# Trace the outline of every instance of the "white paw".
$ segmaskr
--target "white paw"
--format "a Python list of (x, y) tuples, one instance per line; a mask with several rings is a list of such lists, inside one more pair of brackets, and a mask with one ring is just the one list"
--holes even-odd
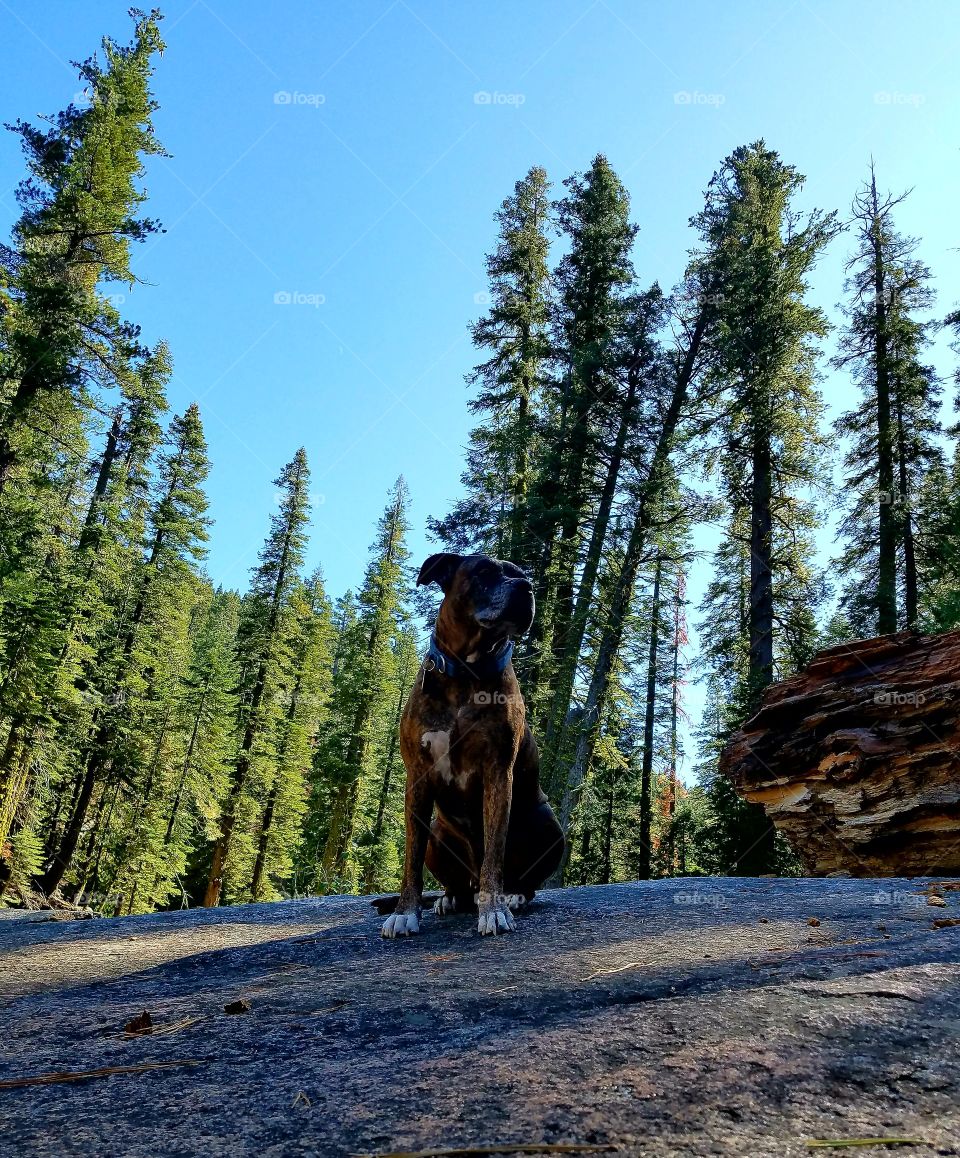
[(442, 917), (458, 911), (455, 898), (444, 895), (439, 898), (435, 903), (433, 909), (435, 915)]
[(480, 935), (496, 935), (502, 933), (515, 931), (516, 925), (507, 903), (507, 898), (501, 895), (495, 895), (487, 893), (478, 893), (477, 897), (479, 912), (478, 931)]
[(518, 912), (526, 906), (528, 902), (528, 898), (523, 894), (509, 894), (504, 897), (504, 901), (509, 910), (514, 913)]
[(402, 936), (407, 936), (419, 933), (419, 914), (416, 910), (412, 912), (396, 912), (390, 915), (383, 924), (381, 935), (385, 938), (393, 939)]

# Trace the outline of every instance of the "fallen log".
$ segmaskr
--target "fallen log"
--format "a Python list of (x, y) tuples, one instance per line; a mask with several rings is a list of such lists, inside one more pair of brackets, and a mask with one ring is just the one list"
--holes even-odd
[(762, 804), (769, 818), (789, 839), (810, 875), (891, 876), (960, 875), (960, 630), (931, 636), (908, 632), (855, 641), (820, 652), (802, 672), (768, 688), (758, 712), (731, 737), (719, 764), (745, 799)]

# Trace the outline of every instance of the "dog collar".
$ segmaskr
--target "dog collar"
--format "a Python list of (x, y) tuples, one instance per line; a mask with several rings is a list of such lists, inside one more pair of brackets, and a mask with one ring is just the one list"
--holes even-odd
[(462, 660), (452, 657), (443, 651), (437, 644), (435, 634), (431, 632), (430, 643), (424, 661), (425, 671), (435, 671), (451, 678), (463, 677), (481, 678), (502, 674), (511, 660), (514, 645), (512, 640), (505, 640), (493, 653), (469, 664)]

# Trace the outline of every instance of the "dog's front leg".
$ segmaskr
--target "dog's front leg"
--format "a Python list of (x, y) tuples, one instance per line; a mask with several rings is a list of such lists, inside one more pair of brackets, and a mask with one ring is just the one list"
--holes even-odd
[(504, 772), (488, 773), (485, 780), (483, 801), (484, 821), (484, 856), (481, 869), (477, 901), (479, 913), (478, 932), (482, 935), (496, 934), (515, 930), (515, 922), (503, 892), (503, 869), (512, 793), (512, 766)]
[(418, 768), (408, 769), (405, 797), (405, 858), (400, 896), (395, 912), (388, 917), (382, 928), (382, 937), (391, 938), (419, 933), (423, 888), (423, 870), (434, 798), (427, 777)]

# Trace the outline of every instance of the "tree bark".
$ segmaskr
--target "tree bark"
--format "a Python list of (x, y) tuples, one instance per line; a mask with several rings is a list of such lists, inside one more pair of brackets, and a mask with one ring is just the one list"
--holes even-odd
[(649, 879), (651, 871), (651, 809), (653, 757), (660, 634), (660, 593), (662, 569), (662, 558), (658, 554), (655, 568), (651, 610), (651, 618), (647, 673), (640, 800), (638, 879)]
[(742, 797), (764, 808), (769, 818), (786, 834), (811, 875), (896, 876), (960, 875), (960, 630), (925, 637), (908, 632), (856, 641), (820, 652), (802, 672), (769, 688), (757, 713), (732, 736), (721, 760), (721, 771), (730, 776)]
[(871, 191), (873, 214), (874, 322), (874, 364), (877, 405), (878, 540), (879, 564), (877, 595), (877, 634), (891, 633), (897, 631), (897, 603), (896, 532), (894, 498), (894, 442), (891, 412), (890, 359), (886, 300), (888, 289), (886, 282), (880, 212), (875, 177), (871, 172)]

